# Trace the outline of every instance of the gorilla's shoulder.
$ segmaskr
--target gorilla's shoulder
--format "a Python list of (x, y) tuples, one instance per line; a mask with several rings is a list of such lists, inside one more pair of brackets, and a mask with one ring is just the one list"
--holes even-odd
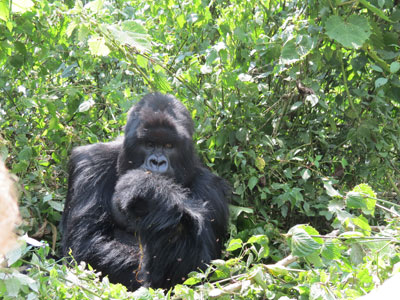
[(115, 165), (122, 146), (122, 139), (118, 139), (115, 141), (104, 143), (98, 143), (89, 145), (81, 146), (74, 148), (71, 154), (69, 164), (71, 169), (82, 168), (100, 168), (105, 167), (108, 165)]
[(195, 176), (192, 185), (195, 190), (201, 189), (201, 193), (212, 193), (216, 192), (220, 194), (220, 197), (229, 198), (230, 191), (230, 187), (226, 180), (217, 175), (213, 173), (208, 169), (201, 166), (196, 168)]

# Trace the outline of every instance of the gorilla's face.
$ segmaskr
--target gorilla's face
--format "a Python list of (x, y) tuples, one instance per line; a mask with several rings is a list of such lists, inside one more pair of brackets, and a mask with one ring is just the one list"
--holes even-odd
[(167, 96), (158, 95), (145, 98), (141, 101), (129, 112), (128, 121), (125, 130), (125, 136), (122, 151), (118, 160), (118, 174), (122, 175), (129, 170), (136, 169), (140, 169), (172, 178), (176, 182), (186, 186), (191, 180), (193, 175), (194, 155), (192, 136), (193, 130), (193, 125), (190, 115), (184, 106), (178, 100)]
[[(175, 178), (175, 169), (174, 165), (178, 157), (179, 147), (176, 139), (174, 139), (174, 135), (168, 135), (163, 138), (159, 138), (160, 134), (155, 132), (155, 130), (147, 130), (146, 135), (142, 138), (139, 139), (135, 149), (136, 155), (141, 158), (139, 168), (147, 171), (164, 175), (168, 177)], [(164, 135), (168, 133), (163, 128)]]

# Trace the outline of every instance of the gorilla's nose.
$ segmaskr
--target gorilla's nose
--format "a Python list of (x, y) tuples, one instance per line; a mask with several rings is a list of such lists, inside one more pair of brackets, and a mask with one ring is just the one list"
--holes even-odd
[(168, 167), (168, 162), (165, 156), (163, 155), (157, 156), (153, 154), (149, 156), (148, 161), (148, 167), (150, 171), (154, 172), (163, 173), (167, 171)]

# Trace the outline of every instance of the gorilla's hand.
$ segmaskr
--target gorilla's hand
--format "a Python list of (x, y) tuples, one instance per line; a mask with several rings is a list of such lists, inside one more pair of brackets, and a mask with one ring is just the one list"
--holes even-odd
[(139, 226), (147, 228), (151, 227), (161, 230), (179, 225), (179, 223), (193, 223), (197, 229), (203, 221), (202, 215), (205, 211), (205, 207), (188, 196), (189, 191), (183, 188), (172, 180), (162, 175), (156, 174), (142, 170), (136, 169), (129, 171), (120, 177), (116, 185), (114, 194), (111, 203), (111, 213), (114, 220), (119, 227), (129, 232), (134, 232), (140, 230)]

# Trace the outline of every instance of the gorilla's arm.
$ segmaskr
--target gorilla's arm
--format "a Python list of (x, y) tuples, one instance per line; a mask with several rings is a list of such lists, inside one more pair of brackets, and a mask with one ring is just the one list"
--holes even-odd
[[(140, 252), (137, 244), (129, 245), (121, 242), (113, 237), (114, 227), (109, 211), (109, 202), (114, 191), (115, 182), (117, 177), (115, 168), (117, 157), (121, 147), (119, 142), (110, 142), (112, 143), (97, 144), (75, 148), (72, 153), (69, 165), (69, 188), (62, 221), (63, 235), (62, 246), (63, 254), (67, 255), (71, 248), (73, 257), (78, 261), (85, 261), (98, 270), (110, 275), (110, 280), (123, 283), (132, 289), (136, 288), (140, 285), (134, 280), (134, 271), (138, 266)], [(122, 276), (128, 274), (132, 276)]]
[(185, 189), (166, 177), (140, 170), (132, 170), (128, 172), (118, 180), (112, 203), (112, 213), (115, 220), (125, 230), (139, 233), (139, 242), (143, 249), (144, 254), (141, 269), (141, 278), (150, 286), (167, 287), (182, 281), (189, 272), (198, 268), (204, 268), (206, 263), (220, 255), (220, 242), (226, 229), (228, 215), (227, 202), (227, 189), (223, 180), (202, 168), (197, 168), (194, 181), (190, 187)]

